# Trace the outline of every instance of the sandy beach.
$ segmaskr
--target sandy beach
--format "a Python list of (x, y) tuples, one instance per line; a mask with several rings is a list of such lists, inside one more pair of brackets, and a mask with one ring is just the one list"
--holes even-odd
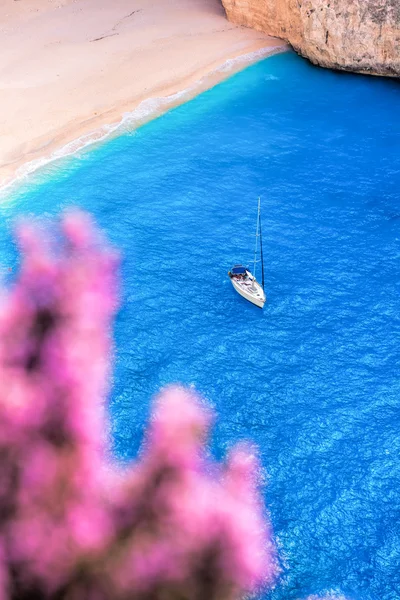
[[(118, 123), (123, 115), (133, 110), (147, 99), (171, 96), (191, 86), (194, 94), (199, 91), (194, 84), (201, 80), (203, 88), (209, 87), (257, 57), (257, 52), (266, 53), (271, 49), (285, 45), (281, 41), (252, 30), (236, 26), (228, 22), (219, 0), (83, 0), (3, 0), (0, 7), (0, 135), (0, 186), (5, 185), (17, 175), (30, 170), (81, 136), (104, 135), (104, 126)], [(178, 95), (172, 98), (175, 103), (187, 99)], [(245, 61), (229, 61), (243, 55)]]

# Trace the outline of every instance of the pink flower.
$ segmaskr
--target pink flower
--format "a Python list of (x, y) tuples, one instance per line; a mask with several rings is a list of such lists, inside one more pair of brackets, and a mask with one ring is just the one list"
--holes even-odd
[(232, 600), (273, 580), (275, 565), (271, 531), (257, 488), (257, 464), (251, 450), (242, 446), (232, 453), (227, 466), (216, 465), (205, 458), (204, 447), (212, 413), (193, 394), (180, 388), (168, 388), (157, 398), (141, 458), (124, 473), (118, 473), (107, 464), (103, 440), (106, 427), (103, 409), (108, 389), (111, 321), (117, 306), (116, 255), (101, 242), (87, 216), (73, 212), (63, 219), (64, 241), (54, 248), (38, 230), (23, 226), (18, 237), (24, 254), (20, 276), (0, 308), (0, 453), (4, 466), (0, 472), (0, 600), (35, 597), (97, 600), (134, 598)]

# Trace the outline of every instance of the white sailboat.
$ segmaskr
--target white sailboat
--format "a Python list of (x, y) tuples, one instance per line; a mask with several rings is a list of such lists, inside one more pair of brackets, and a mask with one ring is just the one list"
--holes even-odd
[[(260, 198), (258, 198), (258, 207), (254, 261), (253, 274), (251, 272), (248, 268), (242, 265), (235, 265), (228, 273), (234, 289), (244, 298), (262, 309), (266, 301), (266, 296), (264, 290), (264, 269), (263, 260), (262, 237), (261, 229), (260, 206)], [(256, 268), (257, 262), (261, 262), (262, 284), (260, 285), (256, 279)], [(260, 259), (257, 261), (258, 249), (258, 239), (260, 239)]]

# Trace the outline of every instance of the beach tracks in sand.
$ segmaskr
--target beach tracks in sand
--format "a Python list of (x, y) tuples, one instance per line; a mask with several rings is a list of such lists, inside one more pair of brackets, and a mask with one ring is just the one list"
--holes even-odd
[(111, 33), (106, 33), (100, 37), (95, 38), (89, 41), (94, 42), (100, 41), (103, 39), (117, 35), (119, 35), (119, 33), (117, 29), (121, 23), (122, 23), (127, 19), (131, 18), (134, 15), (138, 13), (142, 12), (143, 9), (137, 9), (125, 16), (116, 23), (112, 28), (110, 32)]

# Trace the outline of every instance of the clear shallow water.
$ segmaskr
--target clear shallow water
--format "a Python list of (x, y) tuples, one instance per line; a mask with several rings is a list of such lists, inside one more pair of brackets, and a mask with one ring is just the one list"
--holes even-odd
[[(290, 53), (268, 59), (139, 130), (44, 171), (0, 207), (0, 263), (3, 269), (16, 264), (15, 248), (11, 242), (10, 224), (17, 214), (52, 216), (73, 203), (92, 212), (111, 240), (123, 250), (123, 304), (116, 323), (116, 371), (110, 407), (116, 455), (124, 460), (136, 455), (152, 396), (162, 385), (176, 381), (195, 386), (216, 408), (218, 418), (213, 437), (213, 450), (219, 457), (237, 439), (250, 438), (258, 444), (269, 483), (265, 492), (279, 546), (283, 571), (278, 586), (266, 596), (271, 600), (293, 600), (332, 589), (358, 600), (394, 600), (400, 597), (400, 436), (399, 331), (400, 146), (399, 83), (328, 72), (314, 68)], [(236, 261), (252, 261), (257, 196), (261, 194), (268, 303), (261, 312), (233, 292), (226, 270)]]

